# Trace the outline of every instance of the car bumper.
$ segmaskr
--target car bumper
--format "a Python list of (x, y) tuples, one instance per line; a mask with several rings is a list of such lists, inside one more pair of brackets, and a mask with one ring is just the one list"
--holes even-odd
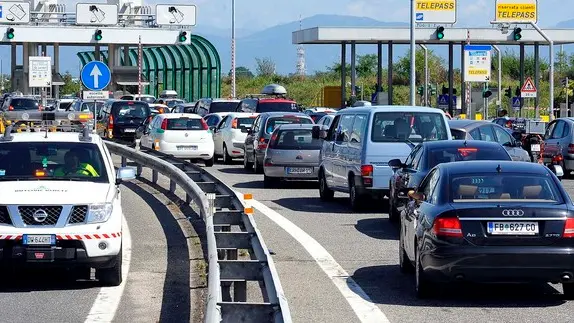
[(421, 262), (424, 272), (432, 280), (436, 282), (462, 281), (479, 282), (529, 282), (534, 281), (559, 283), (564, 274), (570, 275), (572, 281), (574, 277), (574, 250), (569, 247), (495, 247), (482, 246), (478, 247), (444, 247), (425, 252), (421, 256)]
[[(163, 141), (159, 143), (159, 151), (163, 153), (172, 155), (177, 158), (196, 159), (202, 159), (207, 160), (212, 158), (214, 154), (214, 146), (212, 142), (204, 143), (167, 143)], [(176, 147), (179, 146), (197, 146), (197, 150), (181, 150)]]
[(232, 145), (231, 150), (228, 150), (229, 155), (233, 157), (240, 157), (244, 156), (244, 149), (245, 145), (244, 142), (232, 142)]
[[(264, 174), (269, 177), (279, 178), (296, 179), (317, 179), (318, 175), (319, 165), (313, 166), (301, 166), (293, 165), (291, 166), (264, 166)], [(295, 167), (311, 168), (311, 172), (303, 174), (297, 174), (289, 173), (287, 169)]]

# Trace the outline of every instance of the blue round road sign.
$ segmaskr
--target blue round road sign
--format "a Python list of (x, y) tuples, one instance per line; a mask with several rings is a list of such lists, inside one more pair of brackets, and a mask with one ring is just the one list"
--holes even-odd
[(90, 90), (94, 91), (98, 91), (102, 90), (108, 86), (111, 80), (111, 73), (108, 67), (105, 63), (98, 61), (91, 61), (85, 65), (82, 69), (81, 74), (81, 80), (84, 86)]

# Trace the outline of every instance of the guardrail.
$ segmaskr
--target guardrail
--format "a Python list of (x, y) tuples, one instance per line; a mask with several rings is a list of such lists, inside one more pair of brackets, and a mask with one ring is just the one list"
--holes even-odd
[[(138, 177), (140, 176), (144, 166), (152, 170), (152, 182), (157, 183), (159, 173), (164, 175), (170, 179), (170, 192), (174, 193), (178, 185), (186, 192), (186, 203), (193, 201), (199, 206), (201, 215), (206, 225), (208, 256), (208, 296), (205, 317), (205, 323), (228, 322), (260, 322), (291, 323), (290, 311), (272, 258), (257, 228), (249, 207), (244, 201), (250, 197), (245, 198), (197, 165), (154, 150), (142, 149), (138, 150), (112, 141), (105, 141), (110, 153), (121, 156), (122, 166), (126, 167), (128, 160), (136, 164)], [(263, 302), (247, 301), (247, 283), (250, 281), (262, 282), (261, 294)], [(248, 250), (249, 259), (238, 259), (239, 249)]]

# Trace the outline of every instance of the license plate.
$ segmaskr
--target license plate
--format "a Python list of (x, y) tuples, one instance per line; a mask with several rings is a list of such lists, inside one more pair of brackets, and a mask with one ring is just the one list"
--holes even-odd
[(136, 129), (124, 129), (124, 132), (131, 133), (135, 133)]
[(29, 235), (25, 234), (24, 236), (23, 234), (23, 244), (26, 245), (55, 245), (56, 240), (55, 235)]
[(313, 170), (312, 168), (305, 168), (291, 167), (287, 167), (286, 169), (286, 173), (289, 174), (312, 174)]
[(198, 147), (196, 146), (177, 146), (177, 149), (180, 150), (190, 150), (194, 151), (198, 149)]
[(537, 222), (488, 222), (487, 227), (489, 234), (494, 235), (535, 235), (539, 233), (539, 228)]
[(536, 152), (540, 152), (541, 150), (540, 144), (534, 144), (532, 145), (531, 146), (531, 151)]

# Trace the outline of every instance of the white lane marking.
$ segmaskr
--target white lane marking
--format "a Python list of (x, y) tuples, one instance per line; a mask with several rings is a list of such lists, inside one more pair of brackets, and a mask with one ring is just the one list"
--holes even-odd
[(131, 261), (132, 243), (130, 232), (125, 217), (122, 217), (123, 226), (122, 231), (122, 282), (119, 286), (111, 287), (102, 287), (99, 292), (84, 323), (101, 322), (112, 322), (116, 313), (122, 297), (127, 280)]
[(342, 295), (350, 305), (361, 322), (370, 323), (378, 322), (383, 323), (389, 323), (389, 321), (383, 312), (372, 302), (370, 298), (339, 264), (335, 260), (324, 247), (303, 230), (277, 212), (273, 210), (256, 200), (251, 200), (254, 207), (273, 221), (288, 233), (303, 246), (339, 290)]

